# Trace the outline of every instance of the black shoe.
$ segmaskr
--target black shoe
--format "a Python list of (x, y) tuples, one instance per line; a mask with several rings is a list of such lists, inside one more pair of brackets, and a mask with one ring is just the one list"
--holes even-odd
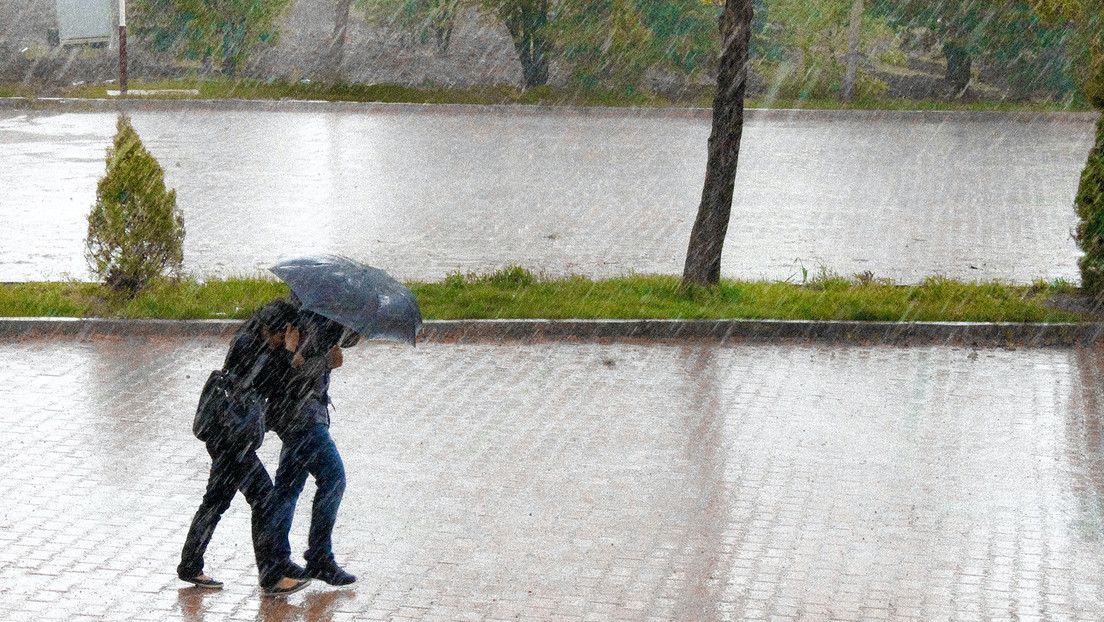
[(198, 587), (208, 589), (222, 589), (224, 584), (222, 582), (209, 578), (200, 578), (200, 575), (189, 577), (177, 575), (181, 580), (195, 585)]
[(340, 586), (352, 584), (356, 581), (356, 577), (340, 568), (335, 562), (331, 561), (329, 563), (321, 566), (311, 566), (309, 563), (305, 571), (309, 577), (315, 578), (334, 586)]
[(283, 576), (296, 579), (301, 579), (308, 578), (306, 570), (302, 567), (288, 560), (283, 567)]
[(281, 588), (274, 585), (273, 586), (262, 588), (262, 596), (282, 596), (291, 594), (300, 591), (310, 584), (311, 580), (308, 578), (306, 579), (299, 579), (293, 586), (286, 588)]

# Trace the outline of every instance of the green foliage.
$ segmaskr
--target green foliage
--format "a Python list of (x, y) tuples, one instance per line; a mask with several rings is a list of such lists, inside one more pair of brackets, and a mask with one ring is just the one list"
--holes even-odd
[(617, 81), (630, 89), (640, 81), (646, 69), (658, 60), (654, 54), (653, 35), (643, 22), (643, 18), (632, 0), (581, 0), (562, 5), (550, 27), (556, 34), (565, 59), (573, 66), (573, 76), (578, 84), (592, 88)]
[(900, 66), (907, 66), (907, 56), (899, 49), (893, 49), (887, 50), (878, 56), (878, 61), (887, 65)]
[(177, 208), (175, 191), (166, 191), (163, 178), (163, 169), (145, 148), (127, 116), (119, 115), (113, 147), (107, 150), (106, 173), (97, 185), (97, 199), (88, 218), (88, 228), (85, 253), (94, 274), (116, 289), (134, 292), (167, 270), (174, 275), (179, 274), (183, 259), (182, 245), (185, 233), (182, 216)]
[(390, 26), (411, 36), (412, 41), (421, 45), (433, 44), (440, 53), (447, 51), (456, 22), (465, 5), (463, 0), (357, 0), (357, 6), (362, 9), (369, 23)]
[(718, 7), (711, 3), (698, 0), (579, 0), (561, 4), (549, 26), (559, 47), (563, 50), (563, 57), (571, 66), (576, 84), (590, 88), (602, 87), (626, 89), (630, 93), (638, 87), (647, 69), (657, 66), (692, 76), (710, 68), (719, 52)]
[(276, 40), (275, 22), (290, 0), (135, 0), (132, 5), (134, 18), (133, 29), (141, 37), (148, 40), (152, 49), (159, 52), (173, 52), (180, 58), (210, 63), (220, 68), (225, 75), (233, 76), (248, 59), (253, 48), (259, 44), (273, 44)]
[(1087, 100), (1098, 109), (1104, 110), (1104, 48), (1092, 60), (1086, 71), (1086, 76), (1082, 88)]
[(637, 91), (645, 71), (656, 65), (692, 76), (709, 68), (719, 48), (717, 21), (719, 9), (715, 4), (698, 0), (572, 0), (557, 2), (546, 0), (358, 0), (358, 5), (371, 22), (391, 25), (409, 34), (421, 44), (435, 40), (440, 50), (445, 49), (457, 17), (466, 6), (477, 5), (486, 17), (500, 21), (509, 31), (522, 66), (526, 89), (546, 85), (549, 61), (554, 54), (569, 64), (575, 84), (588, 88), (617, 90), (631, 94)]
[(1069, 51), (1071, 71), (1087, 101), (1097, 109), (1104, 109), (1104, 36), (1100, 36), (1104, 28), (1104, 0), (1036, 0), (1036, 8), (1043, 15), (1053, 21), (1066, 20), (1075, 26)]
[(1082, 173), (1078, 190), (1075, 200), (1075, 207), (1080, 220), (1075, 237), (1085, 254), (1079, 261), (1083, 289), (1094, 295), (1104, 294), (1104, 114), (1098, 122), (1095, 146), (1090, 150), (1087, 163)]
[(647, 27), (653, 33), (652, 40), (656, 54), (661, 62), (677, 68), (690, 75), (709, 69), (720, 51), (718, 20), (721, 8), (719, 3), (706, 0), (689, 1), (655, 0), (639, 0), (637, 5)]
[[(797, 98), (801, 99), (835, 97), (840, 92), (845, 70), (845, 60), (848, 49), (848, 28), (852, 3), (844, 0), (766, 0), (762, 8), (761, 26), (753, 27), (755, 34), (753, 49), (754, 65), (770, 85), (771, 97)], [(864, 15), (860, 29), (861, 37), (860, 49), (870, 48), (874, 41), (889, 36), (889, 31), (883, 22), (871, 15)], [(887, 85), (860, 69), (856, 82), (856, 95), (861, 98), (875, 97), (885, 92)]]
[(893, 28), (926, 31), (935, 34), (949, 61), (960, 58), (963, 63), (976, 58), (998, 68), (1006, 87), (1021, 94), (1042, 90), (1054, 93), (1072, 92), (1070, 45), (1074, 30), (1063, 20), (1053, 18), (1049, 12), (1039, 10), (1038, 2), (995, 0), (878, 0), (873, 3), (873, 13), (883, 16)]

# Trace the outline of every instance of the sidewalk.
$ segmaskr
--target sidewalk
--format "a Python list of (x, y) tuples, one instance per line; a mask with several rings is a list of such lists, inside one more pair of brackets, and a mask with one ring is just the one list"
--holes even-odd
[[(0, 429), (3, 507), (0, 511), (0, 620), (29, 620), (1085, 620), (1104, 620), (1104, 478), (1100, 440), (1104, 351), (1080, 348), (976, 349), (950, 346), (862, 347), (835, 344), (515, 342), (359, 346), (334, 375), (334, 434), (350, 480), (334, 538), (338, 559), (361, 580), (341, 591), (319, 584), (284, 600), (260, 599), (251, 558), (247, 506), (238, 498), (224, 517), (207, 556), (207, 571), (228, 584), (223, 592), (203, 594), (175, 580), (174, 569), (187, 526), (202, 493), (209, 461), (188, 428), (200, 384), (225, 355), (225, 336), (127, 336), (33, 337), (0, 341), (0, 383), (8, 387), (7, 424)], [(304, 548), (309, 485), (292, 533), (293, 549)], [(274, 467), (279, 440), (270, 436), (261, 457)]]

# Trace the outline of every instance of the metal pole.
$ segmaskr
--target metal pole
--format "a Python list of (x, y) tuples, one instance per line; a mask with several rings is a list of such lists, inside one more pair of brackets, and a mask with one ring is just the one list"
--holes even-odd
[(127, 93), (128, 84), (127, 67), (128, 63), (127, 54), (126, 29), (126, 17), (125, 0), (119, 0), (119, 62), (120, 84), (120, 96), (125, 97)]

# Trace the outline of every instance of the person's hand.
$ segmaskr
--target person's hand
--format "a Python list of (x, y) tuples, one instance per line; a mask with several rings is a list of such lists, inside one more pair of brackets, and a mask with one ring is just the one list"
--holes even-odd
[(292, 369), (301, 367), (305, 363), (305, 359), (302, 354), (297, 352), (294, 355), (291, 362)]
[(299, 330), (292, 323), (287, 323), (285, 328), (284, 339), (284, 348), (293, 353), (297, 350), (299, 343)]
[(329, 350), (328, 355), (330, 359), (331, 369), (339, 368), (343, 363), (343, 353), (340, 345), (335, 345)]

